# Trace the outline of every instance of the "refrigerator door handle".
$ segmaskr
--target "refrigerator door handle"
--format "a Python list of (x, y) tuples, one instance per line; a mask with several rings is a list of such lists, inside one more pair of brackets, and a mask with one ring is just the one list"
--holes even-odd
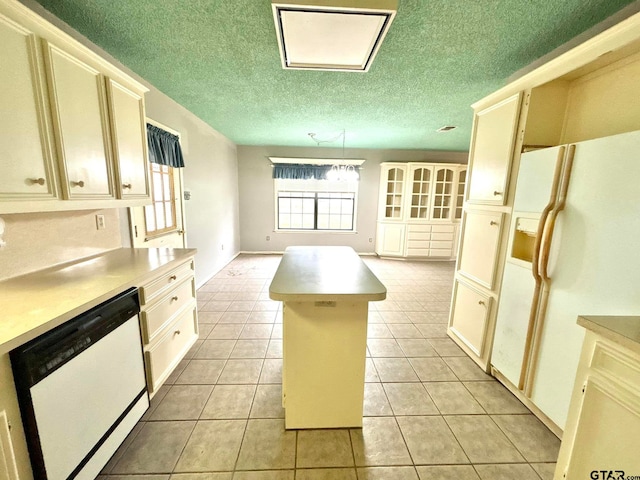
[(568, 189), (571, 173), (575, 152), (576, 145), (574, 144), (569, 146), (567, 157), (564, 163), (564, 169), (558, 199), (545, 224), (540, 254), (538, 262), (538, 270), (543, 282), (548, 283), (550, 279), (548, 272), (548, 266), (550, 250), (557, 217), (560, 212), (565, 208)]
[(536, 281), (540, 280), (539, 267), (540, 253), (543, 241), (545, 227), (549, 213), (555, 208), (558, 197), (558, 191), (560, 187), (564, 159), (566, 147), (562, 146), (558, 151), (555, 169), (551, 187), (549, 201), (542, 211), (538, 225), (538, 229), (536, 234), (532, 258), (532, 273)]
[(560, 187), (566, 147), (562, 145), (558, 151), (554, 173), (550, 193), (550, 197), (548, 202), (541, 214), (535, 239), (532, 260), (532, 273), (535, 283), (528, 323), (522, 362), (518, 385), (519, 390), (524, 390), (531, 358), (538, 315), (538, 308), (542, 286), (542, 277), (539, 272), (539, 267), (540, 255), (545, 227), (549, 213), (554, 209), (558, 198), (558, 191)]

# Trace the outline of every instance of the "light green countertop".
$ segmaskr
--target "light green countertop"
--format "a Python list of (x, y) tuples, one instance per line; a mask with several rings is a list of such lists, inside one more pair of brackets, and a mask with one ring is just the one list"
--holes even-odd
[(270, 298), (274, 300), (297, 302), (336, 301), (371, 301), (384, 300), (386, 296), (386, 288), (370, 270), (351, 247), (335, 246), (294, 246), (286, 249), (269, 289)]
[(166, 248), (138, 249), (122, 248), (89, 258), (17, 277), (0, 282), (0, 355), (5, 353), (127, 289), (141, 284), (195, 255), (196, 249), (174, 249)]

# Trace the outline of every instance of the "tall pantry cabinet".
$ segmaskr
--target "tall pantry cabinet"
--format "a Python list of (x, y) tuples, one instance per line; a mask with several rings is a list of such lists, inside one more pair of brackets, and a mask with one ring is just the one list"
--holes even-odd
[(509, 212), (509, 194), (513, 153), (522, 144), (518, 137), (518, 121), (522, 104), (522, 93), (517, 93), (497, 103), (476, 112), (471, 144), (466, 205), (462, 218), (460, 243), (453, 294), (449, 333), (461, 346), (483, 369), (487, 369), (490, 351), (490, 339), (500, 284), (499, 267), (501, 263), (500, 252), (507, 224), (505, 220)]
[[(494, 375), (504, 384), (558, 435), (562, 434), (563, 422), (553, 422), (545, 412), (545, 403), (554, 402), (553, 398), (543, 398), (548, 389), (541, 386), (545, 372), (534, 366), (532, 387), (525, 388), (508, 380), (491, 362), (492, 351), (506, 347), (500, 343), (509, 336), (493, 337), (497, 326), (508, 333), (512, 319), (509, 315), (499, 315), (501, 290), (510, 287), (502, 281), (504, 266), (507, 259), (519, 254), (512, 249), (516, 214), (513, 210), (521, 152), (529, 151), (640, 130), (640, 99), (637, 94), (640, 75), (640, 14), (635, 14), (596, 36), (524, 75), (498, 91), (474, 104), (474, 125), (470, 150), (469, 176), (461, 227), (461, 237), (448, 330), (449, 335), (480, 367)], [(563, 338), (555, 338), (540, 347), (540, 364), (551, 352), (562, 348)], [(542, 326), (542, 339), (547, 337), (557, 319), (548, 318)], [(576, 369), (578, 360), (577, 358), (563, 358), (561, 367)], [(621, 183), (634, 180), (621, 178)]]
[(386, 162), (381, 164), (379, 207), (376, 242), (376, 253), (382, 256), (448, 259), (455, 257), (457, 249), (457, 226), (462, 214), (462, 204), (466, 178), (466, 165), (454, 164), (410, 162), (408, 163)]

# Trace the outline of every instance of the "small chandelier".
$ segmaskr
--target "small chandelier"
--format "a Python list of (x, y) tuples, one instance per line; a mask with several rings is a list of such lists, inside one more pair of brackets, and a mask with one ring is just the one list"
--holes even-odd
[(331, 168), (326, 175), (326, 179), (330, 181), (347, 181), (349, 182), (358, 181), (359, 175), (357, 171), (353, 165), (340, 165), (334, 164)]

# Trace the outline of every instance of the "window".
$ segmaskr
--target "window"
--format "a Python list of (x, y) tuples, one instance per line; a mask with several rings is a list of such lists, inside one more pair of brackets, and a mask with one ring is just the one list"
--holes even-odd
[(274, 179), (276, 216), (275, 223), (276, 230), (289, 231), (293, 230), (308, 231), (333, 231), (352, 232), (356, 230), (357, 193), (358, 181), (335, 181), (310, 179), (306, 180), (294, 179)]
[(173, 168), (165, 165), (161, 165), (154, 163), (150, 163), (151, 167), (152, 204), (144, 206), (146, 232), (148, 236), (155, 236), (176, 230), (177, 226), (176, 222), (175, 203), (173, 191), (174, 180), (173, 177), (174, 173)]
[(333, 230), (354, 231), (355, 192), (320, 192), (278, 191), (278, 221), (277, 228), (281, 230), (289, 229), (300, 230)]

